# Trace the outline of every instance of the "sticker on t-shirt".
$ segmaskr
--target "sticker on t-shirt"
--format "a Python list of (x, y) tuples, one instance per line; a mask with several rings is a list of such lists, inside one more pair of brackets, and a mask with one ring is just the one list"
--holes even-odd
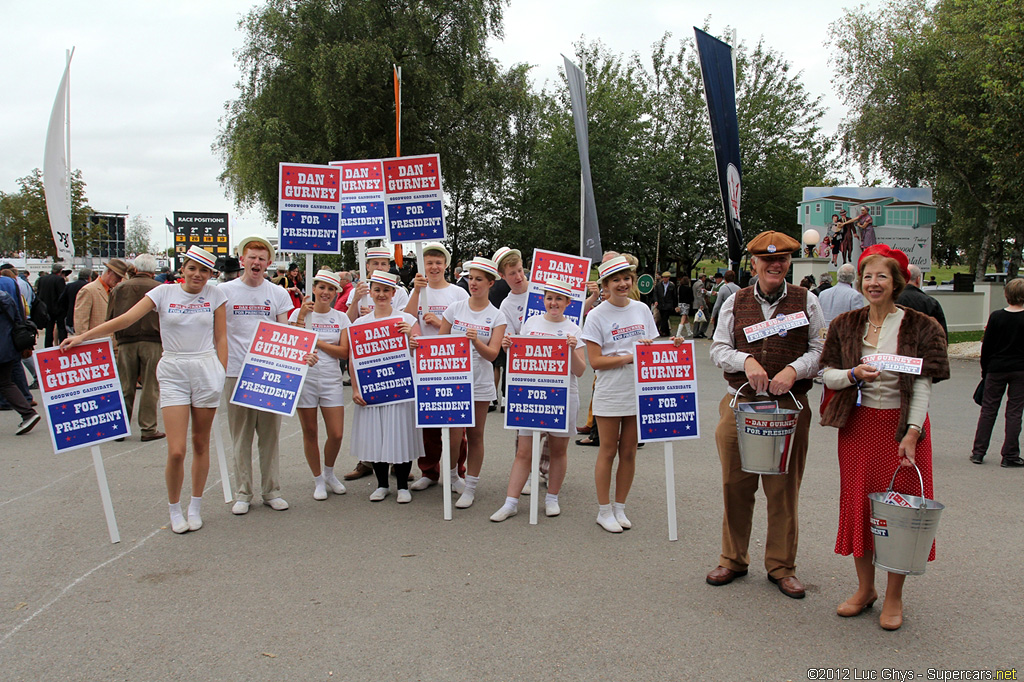
[(861, 357), (861, 362), (872, 366), (881, 371), (889, 371), (916, 375), (920, 375), (922, 371), (923, 359), (913, 357), (891, 354), (873, 354)]
[(742, 328), (748, 343), (760, 340), (776, 334), (783, 338), (791, 329), (808, 326), (809, 322), (804, 310), (787, 315), (781, 314), (775, 318)]

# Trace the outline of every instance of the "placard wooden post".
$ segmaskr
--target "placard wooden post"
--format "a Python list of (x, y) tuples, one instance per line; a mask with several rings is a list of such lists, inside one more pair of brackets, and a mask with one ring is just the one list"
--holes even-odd
[(110, 537), (112, 543), (120, 543), (119, 533), (113, 508), (111, 497), (101, 453), (100, 447), (96, 445), (91, 447), (93, 462), (97, 477), (104, 512)]
[(225, 503), (229, 503), (233, 501), (233, 496), (226, 459), (222, 435), (219, 428), (218, 414), (215, 413), (212, 423), (212, 430), (214, 435), (215, 445), (220, 473)]
[(539, 468), (541, 452), (540, 443), (541, 431), (534, 430), (532, 434), (531, 473), (531, 482), (532, 490), (530, 502), (530, 524), (535, 526), (538, 522), (538, 511), (540, 492)]
[(669, 534), (669, 541), (677, 541), (677, 527), (676, 494), (674, 472), (674, 466), (673, 445), (672, 441), (664, 441), (667, 506), (667, 514)]
[(443, 428), (441, 436), (442, 440), (441, 470), (440, 477), (443, 489), (443, 515), (444, 520), (452, 520), (452, 483), (450, 474), (451, 466), (450, 428)]

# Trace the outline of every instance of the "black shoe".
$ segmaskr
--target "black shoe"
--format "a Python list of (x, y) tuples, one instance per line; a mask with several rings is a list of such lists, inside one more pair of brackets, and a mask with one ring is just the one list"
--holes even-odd
[(351, 380), (343, 380), (343, 386), (351, 386)]
[(1019, 456), (1008, 458), (1003, 458), (1001, 463), (1001, 467), (1024, 467), (1024, 460)]
[(600, 443), (598, 438), (594, 437), (594, 432), (592, 432), (590, 436), (580, 439), (578, 439), (574, 442), (578, 445), (585, 446), (599, 446)]
[(969, 459), (972, 463), (979, 464), (983, 464), (983, 455), (970, 454)]

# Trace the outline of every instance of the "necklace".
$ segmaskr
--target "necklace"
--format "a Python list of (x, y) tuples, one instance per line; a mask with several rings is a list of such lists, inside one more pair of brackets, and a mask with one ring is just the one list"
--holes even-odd
[(872, 329), (875, 333), (879, 333), (885, 321), (885, 317), (883, 317), (883, 322), (877, 325), (873, 323), (871, 319), (869, 314), (867, 319), (868, 323)]

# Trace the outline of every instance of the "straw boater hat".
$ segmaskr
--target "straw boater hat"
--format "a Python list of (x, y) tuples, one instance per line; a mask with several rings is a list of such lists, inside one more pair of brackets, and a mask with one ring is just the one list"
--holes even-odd
[(506, 246), (501, 246), (493, 255), (492, 261), (495, 263), (497, 268), (500, 268), (502, 260), (511, 255), (515, 255), (521, 259), (522, 258), (520, 250), (511, 248)]
[(207, 250), (195, 245), (191, 245), (186, 253), (184, 254), (183, 259), (189, 259), (194, 261), (198, 264), (216, 272), (216, 257)]
[(108, 269), (113, 271), (118, 275), (124, 279), (127, 275), (128, 266), (126, 262), (118, 258), (112, 258), (103, 265)]
[(554, 278), (549, 278), (544, 281), (541, 287), (545, 292), (549, 292), (569, 297), (571, 297), (572, 292), (572, 288), (570, 284), (560, 279)]
[(398, 275), (389, 272), (381, 271), (376, 271), (371, 274), (370, 283), (375, 283), (391, 287), (397, 289), (399, 280)]
[(752, 255), (780, 255), (791, 254), (800, 251), (801, 247), (799, 242), (785, 233), (773, 231), (765, 231), (754, 237), (747, 245), (748, 252)]
[(435, 242), (430, 242), (424, 245), (423, 250), (423, 254), (424, 256), (431, 252), (439, 253), (443, 254), (446, 268), (450, 263), (451, 255), (447, 248), (439, 241), (433, 241)]
[(498, 266), (493, 260), (482, 257), (477, 257), (464, 264), (466, 270), (475, 269), (488, 274), (496, 279), (498, 276)]
[(636, 266), (632, 265), (624, 256), (617, 256), (599, 265), (599, 280), (603, 280), (617, 273), (628, 270), (635, 272)]
[(379, 246), (375, 247), (369, 247), (366, 252), (366, 260), (378, 258), (385, 258), (390, 261), (393, 256), (391, 252), (387, 247)]
[(332, 271), (327, 269), (322, 269), (317, 272), (313, 279), (314, 284), (319, 281), (332, 286), (339, 290), (341, 287), (340, 278)]
[(245, 249), (249, 244), (259, 244), (268, 250), (268, 262), (273, 262), (275, 255), (275, 249), (268, 240), (263, 237), (256, 235), (251, 235), (241, 240), (236, 249), (236, 253), (239, 258), (244, 257)]

